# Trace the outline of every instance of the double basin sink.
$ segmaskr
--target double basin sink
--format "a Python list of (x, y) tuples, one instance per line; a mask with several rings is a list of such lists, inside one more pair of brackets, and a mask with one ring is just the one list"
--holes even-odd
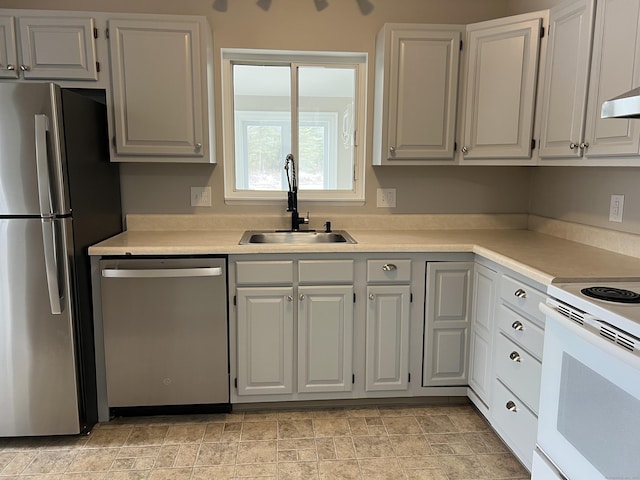
[(339, 230), (327, 232), (311, 230), (299, 231), (282, 231), (277, 230), (273, 231), (246, 231), (243, 235), (239, 243), (240, 245), (255, 244), (317, 244), (336, 243), (353, 244), (358, 243), (345, 231)]

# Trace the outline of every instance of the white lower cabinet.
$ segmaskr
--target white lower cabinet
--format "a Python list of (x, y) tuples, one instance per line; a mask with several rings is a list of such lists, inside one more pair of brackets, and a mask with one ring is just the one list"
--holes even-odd
[(495, 271), (481, 264), (476, 264), (474, 269), (473, 282), (471, 336), (469, 358), (469, 385), (473, 392), (472, 400), (483, 414), (487, 415), (491, 398), (492, 382), (492, 357), (496, 286), (499, 276)]
[(353, 325), (353, 286), (300, 286), (299, 290), (298, 303), (298, 392), (325, 392), (348, 391), (352, 389)]
[(410, 285), (375, 285), (367, 287), (366, 342), (366, 378), (365, 390), (372, 391), (407, 390), (409, 382), (409, 356), (410, 318), (409, 314), (411, 290)]
[(467, 385), (469, 338), (471, 318), (470, 312), (473, 262), (429, 262), (427, 266), (424, 344), (423, 379), (422, 386), (444, 386)]
[(498, 298), (494, 314), (492, 391), (488, 418), (496, 431), (513, 451), (518, 458), (527, 468), (531, 469), (537, 434), (537, 416), (539, 400), (544, 329), (544, 317), (538, 308), (539, 303), (545, 301), (546, 295), (531, 283), (518, 279), (508, 273), (502, 275), (499, 280)]
[(237, 387), (239, 395), (284, 394), (293, 393), (293, 326), (294, 320), (293, 287), (242, 287), (237, 289), (236, 301), (237, 305)]

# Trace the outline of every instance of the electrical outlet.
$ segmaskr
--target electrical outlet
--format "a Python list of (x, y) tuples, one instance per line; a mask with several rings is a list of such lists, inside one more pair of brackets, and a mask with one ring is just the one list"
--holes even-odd
[(377, 207), (382, 208), (396, 208), (396, 188), (390, 188), (386, 189), (379, 188), (377, 191)]
[(611, 195), (609, 217), (609, 221), (616, 222), (622, 222), (623, 215), (624, 199), (624, 195)]
[(208, 187), (191, 187), (191, 207), (211, 207), (211, 187), (207, 186)]

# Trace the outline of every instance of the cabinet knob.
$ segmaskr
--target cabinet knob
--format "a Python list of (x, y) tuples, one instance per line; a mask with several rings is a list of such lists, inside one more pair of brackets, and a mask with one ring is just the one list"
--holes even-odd
[(372, 293), (370, 293), (368, 298), (373, 301), (374, 299), (375, 301), (375, 295)]
[(569, 148), (573, 150), (579, 148), (579, 144), (572, 142), (571, 142), (569, 146)]
[(198, 151), (199, 153), (202, 147), (202, 144), (200, 143), (196, 143), (194, 147), (194, 151), (197, 153)]
[(589, 147), (589, 143), (588, 142), (584, 142), (580, 144), (580, 148), (583, 149), (584, 149)]
[(522, 322), (516, 320), (511, 325), (514, 330), (521, 331), (524, 329)]
[(15, 70), (15, 66), (10, 64), (8, 65), (7, 65), (6, 69), (10, 71), (14, 71)]
[(24, 71), (29, 71), (30, 69), (30, 67), (26, 65), (20, 65), (20, 67), (19, 67), (21, 71), (26, 72)]
[(517, 412), (518, 410), (517, 405), (512, 401), (508, 401), (505, 406), (509, 411), (513, 412)]
[(299, 300), (302, 301), (306, 298), (304, 294), (300, 294), (299, 296)]
[(463, 146), (461, 150), (463, 154), (466, 154), (469, 150), (469, 148), (465, 146)]
[(512, 351), (509, 357), (512, 361), (519, 363), (521, 362), (521, 358), (520, 354), (516, 351)]
[(292, 302), (293, 300), (293, 296), (289, 295), (286, 297), (287, 301)]
[(397, 266), (394, 264), (384, 264), (382, 268), (383, 271), (393, 271), (397, 270)]
[(391, 156), (395, 156), (396, 151), (396, 147), (395, 146), (391, 146), (389, 149), (389, 151), (391, 155)]
[(526, 298), (527, 295), (525, 290), (521, 289), (519, 289), (514, 292), (514, 295), (519, 298)]

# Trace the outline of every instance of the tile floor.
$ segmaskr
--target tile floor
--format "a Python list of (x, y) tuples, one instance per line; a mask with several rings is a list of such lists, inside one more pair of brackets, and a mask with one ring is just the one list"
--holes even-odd
[(484, 479), (530, 479), (528, 474), (470, 404), (441, 406), (369, 407), (245, 412), (225, 414), (123, 418), (95, 426), (90, 436), (7, 439), (0, 439), (0, 480), (127, 480), (322, 479), (418, 479), (441, 480)]

